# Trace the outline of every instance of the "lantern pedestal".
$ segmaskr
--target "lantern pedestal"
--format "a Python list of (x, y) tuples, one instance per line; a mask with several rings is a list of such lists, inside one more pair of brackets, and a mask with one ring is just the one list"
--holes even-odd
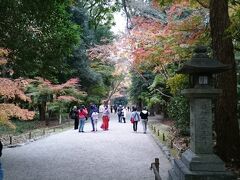
[(213, 153), (212, 128), (213, 113), (212, 112), (212, 99), (216, 97), (222, 91), (218, 89), (208, 88), (195, 88), (191, 89), (186, 89), (181, 92), (190, 99), (190, 134), (191, 140), (190, 145), (190, 149), (183, 153), (180, 159), (174, 159), (173, 165), (173, 169), (169, 171), (169, 180), (228, 180), (233, 179), (233, 176), (229, 173), (225, 171), (225, 167), (224, 163), (218, 156)]
[[(191, 170), (184, 164), (182, 160), (174, 159), (173, 165), (173, 169), (169, 171), (169, 173), (168, 180), (233, 180), (234, 178), (231, 174), (225, 171), (195, 171)], [(205, 164), (206, 167), (206, 161), (204, 164)]]

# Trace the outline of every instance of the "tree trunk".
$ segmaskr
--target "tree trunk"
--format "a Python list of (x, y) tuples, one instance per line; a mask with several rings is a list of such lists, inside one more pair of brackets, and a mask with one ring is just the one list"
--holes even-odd
[(48, 117), (47, 119), (45, 113), (46, 115), (46, 102), (42, 102), (42, 103), (38, 105), (39, 113), (39, 114), (40, 121), (45, 121), (45, 125), (48, 126), (49, 122), (48, 121)]
[(236, 160), (234, 161), (240, 160), (240, 142), (239, 127), (237, 117), (237, 86), (236, 65), (234, 57), (234, 53), (232, 39), (231, 37), (226, 35), (226, 29), (229, 27), (230, 23), (228, 11), (228, 0), (210, 0), (210, 21), (212, 42), (213, 54), (214, 58), (225, 64), (229, 64), (233, 68), (229, 71), (221, 74), (217, 76), (217, 88), (222, 89), (223, 93), (219, 97), (216, 103), (215, 126), (216, 126), (217, 142), (216, 147), (217, 153), (223, 160), (227, 161)]

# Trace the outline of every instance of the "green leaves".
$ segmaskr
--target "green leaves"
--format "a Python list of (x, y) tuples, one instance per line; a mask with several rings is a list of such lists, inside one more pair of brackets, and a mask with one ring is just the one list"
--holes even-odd
[(188, 77), (185, 75), (180, 74), (176, 74), (176, 75), (168, 79), (166, 83), (168, 85), (166, 86), (170, 88), (170, 92), (174, 95), (179, 95), (181, 91), (182, 90), (187, 87), (188, 83)]
[(176, 127), (179, 129), (180, 133), (185, 135), (189, 135), (189, 131), (190, 125), (189, 127), (190, 119), (189, 105), (185, 97), (181, 96), (174, 96), (168, 104), (167, 108), (167, 112), (170, 118), (172, 118), (175, 122)]
[(79, 42), (80, 27), (70, 22), (70, 15), (67, 11), (70, 5), (68, 0), (60, 1), (52, 1), (48, 0), (43, 2), (39, 0), (35, 1), (23, 0), (18, 1), (16, 0), (11, 1), (4, 0), (0, 7), (0, 15), (2, 19), (0, 29), (0, 46), (11, 49), (12, 50), (10, 55), (12, 63), (12, 66), (15, 72), (14, 76), (26, 76), (30, 77), (39, 76), (53, 80), (56, 80), (57, 75), (61, 69), (67, 68), (63, 58), (71, 54), (73, 46)]

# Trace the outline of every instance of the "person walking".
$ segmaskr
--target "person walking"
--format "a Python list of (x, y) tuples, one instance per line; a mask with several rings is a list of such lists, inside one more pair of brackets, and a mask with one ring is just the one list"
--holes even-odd
[(89, 110), (89, 116), (91, 120), (92, 128), (93, 133), (95, 130), (95, 126), (94, 121), (92, 117), (92, 113), (95, 112), (99, 111), (98, 110), (96, 106), (96, 105), (91, 103)]
[(114, 107), (114, 112), (116, 115), (117, 111), (117, 105), (115, 103), (113, 109)]
[(145, 106), (141, 112), (140, 111), (140, 116), (142, 120), (143, 129), (143, 133), (146, 134), (147, 128), (148, 116), (149, 114), (146, 107)]
[(102, 116), (104, 109), (104, 102), (102, 102), (102, 103), (99, 107), (99, 118), (102, 118)]
[(123, 114), (122, 120), (123, 118), (124, 123), (126, 123), (127, 109), (128, 108), (124, 107), (122, 113), (123, 111), (122, 116)]
[[(3, 180), (4, 176), (3, 175), (3, 171), (1, 163), (1, 159), (0, 161), (0, 180)], [(3, 145), (0, 139), (0, 156), (1, 158), (2, 154)]]
[(78, 117), (79, 115), (79, 132), (84, 132), (84, 127), (87, 115), (88, 115), (87, 109), (82, 105), (79, 110), (78, 113), (79, 111)]
[(117, 109), (118, 118), (118, 122), (121, 123), (122, 123), (122, 118), (123, 114), (122, 109), (123, 111), (122, 105), (119, 105)]
[(131, 114), (131, 121), (133, 124), (133, 128), (134, 132), (137, 132), (137, 127), (139, 120), (140, 122), (140, 117), (138, 113), (137, 114), (137, 110), (136, 107), (133, 107), (133, 110)]
[(110, 113), (110, 112), (107, 106), (105, 106), (105, 108), (103, 112), (102, 121), (102, 123), (101, 128), (106, 131), (106, 129), (107, 131), (109, 127)]
[(91, 116), (92, 120), (93, 118), (94, 123), (95, 131), (97, 131), (97, 125), (99, 113), (98, 114), (97, 109), (95, 109)]
[(72, 110), (71, 110), (69, 115), (71, 119), (74, 119), (74, 130), (78, 129), (79, 123), (78, 110), (80, 110), (76, 107), (78, 106), (74, 106)]

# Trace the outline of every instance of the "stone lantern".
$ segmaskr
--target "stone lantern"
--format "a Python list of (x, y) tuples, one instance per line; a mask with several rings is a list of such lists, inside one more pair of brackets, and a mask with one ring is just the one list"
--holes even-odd
[(182, 68), (177, 71), (177, 73), (185, 74), (189, 74), (189, 79), (191, 88), (182, 90), (182, 94), (189, 99), (190, 107), (190, 149), (186, 150), (182, 155), (180, 159), (173, 159), (173, 168), (169, 172), (169, 180), (223, 180), (227, 179), (228, 180), (233, 179), (233, 176), (229, 173), (225, 171), (225, 167), (224, 163), (218, 156), (213, 153), (212, 124), (213, 119), (212, 106), (212, 99), (217, 97), (221, 93), (221, 89), (215, 89), (214, 84), (213, 75), (219, 73), (229, 70), (230, 66), (222, 64), (218, 61), (209, 58), (207, 54), (207, 48), (203, 46), (199, 46), (194, 50), (194, 54), (191, 60), (184, 64)]

